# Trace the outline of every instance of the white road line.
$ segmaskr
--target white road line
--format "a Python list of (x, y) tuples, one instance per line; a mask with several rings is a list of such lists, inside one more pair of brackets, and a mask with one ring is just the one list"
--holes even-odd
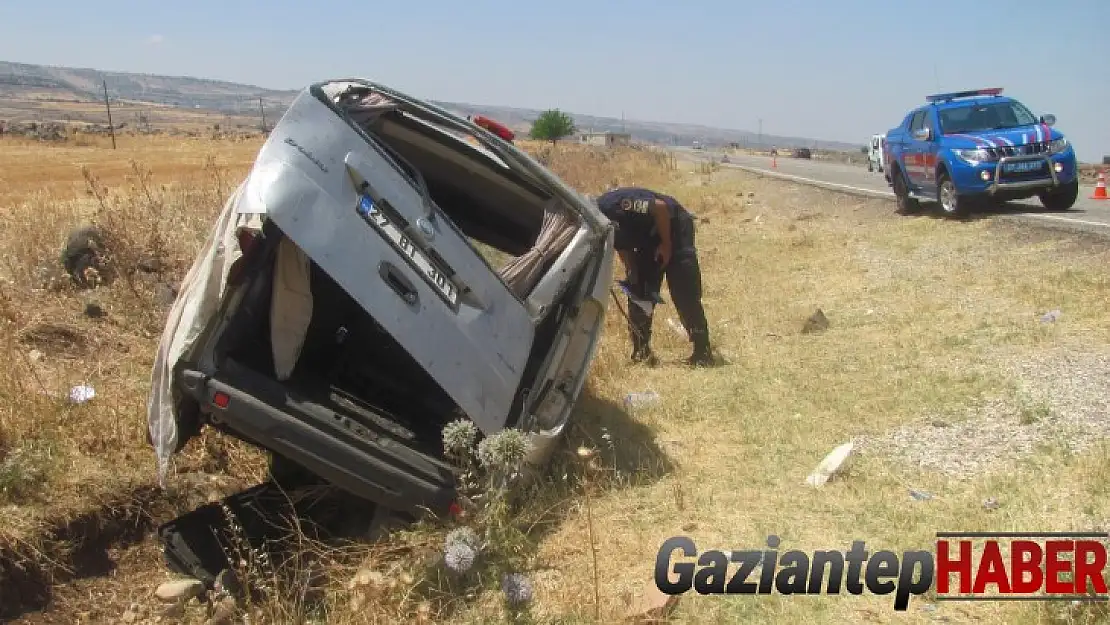
[[(731, 163), (724, 163), (724, 165), (754, 173), (789, 180), (820, 187), (831, 187), (871, 196), (894, 199), (893, 193), (825, 181), (772, 171), (764, 169)], [(1017, 213), (1013, 217), (1045, 219), (1110, 229), (1110, 223), (1091, 221), (1056, 215), (1037, 213)]]
[(1110, 228), (1110, 224), (1103, 222), (1098, 222), (1076, 219), (1062, 216), (1039, 213), (1022, 213), (1017, 215), (1021, 217), (1035, 218), (1061, 221), (1074, 223), (1105, 228)]
[(799, 182), (815, 186), (831, 187), (888, 199), (893, 199), (895, 195), (891, 192), (881, 191), (848, 185), (819, 180), (752, 167), (736, 164), (726, 163), (725, 165), (755, 173)]

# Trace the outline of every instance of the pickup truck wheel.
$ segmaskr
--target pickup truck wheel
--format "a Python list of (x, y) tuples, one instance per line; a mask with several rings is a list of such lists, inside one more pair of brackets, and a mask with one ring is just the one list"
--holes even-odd
[(966, 203), (960, 199), (955, 184), (946, 173), (940, 179), (940, 184), (938, 185), (937, 198), (943, 212), (946, 216), (953, 217), (962, 216), (966, 213), (965, 208)]
[(913, 214), (919, 209), (919, 201), (909, 196), (908, 190), (904, 179), (904, 175), (899, 172), (892, 175), (892, 183), (897, 205), (897, 213), (903, 215)]
[(1072, 208), (1078, 198), (1079, 188), (1079, 182), (1077, 178), (1075, 181), (1064, 185), (1052, 191), (1040, 194), (1039, 198), (1043, 206), (1050, 211), (1066, 211)]

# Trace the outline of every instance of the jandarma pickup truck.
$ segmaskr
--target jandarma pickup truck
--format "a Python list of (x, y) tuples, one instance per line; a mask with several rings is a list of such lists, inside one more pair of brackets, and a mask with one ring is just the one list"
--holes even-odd
[(1037, 196), (1047, 210), (1069, 210), (1078, 199), (1079, 185), (1077, 157), (1068, 139), (1053, 127), (1056, 120), (1052, 114), (1036, 116), (1018, 100), (1001, 95), (1001, 87), (927, 96), (927, 103), (910, 111), (900, 125), (886, 132), (886, 177), (896, 196), (899, 212), (906, 213), (916, 211), (921, 200), (938, 202), (944, 214), (954, 216), (963, 214), (976, 203), (1015, 200)]

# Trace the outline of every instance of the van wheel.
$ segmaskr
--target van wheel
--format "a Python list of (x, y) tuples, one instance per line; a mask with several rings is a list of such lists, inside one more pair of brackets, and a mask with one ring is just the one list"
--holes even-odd
[(893, 190), (896, 197), (897, 213), (901, 215), (909, 215), (917, 212), (919, 208), (919, 200), (909, 197), (909, 193), (904, 179), (904, 175), (900, 172), (895, 172), (892, 177)]

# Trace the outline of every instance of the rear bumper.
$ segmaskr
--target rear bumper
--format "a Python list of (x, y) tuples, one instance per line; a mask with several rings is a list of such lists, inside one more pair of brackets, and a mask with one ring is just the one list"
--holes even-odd
[(222, 370), (210, 378), (199, 371), (187, 369), (177, 377), (181, 389), (211, 411), (211, 420), (216, 427), (229, 430), (246, 440), (285, 457), (340, 488), (391, 509), (416, 514), (427, 511), (440, 515), (446, 514), (457, 500), (454, 476), (449, 465), (407, 446), (397, 438), (371, 430), (346, 416), (300, 398), (283, 386), (227, 360)]

